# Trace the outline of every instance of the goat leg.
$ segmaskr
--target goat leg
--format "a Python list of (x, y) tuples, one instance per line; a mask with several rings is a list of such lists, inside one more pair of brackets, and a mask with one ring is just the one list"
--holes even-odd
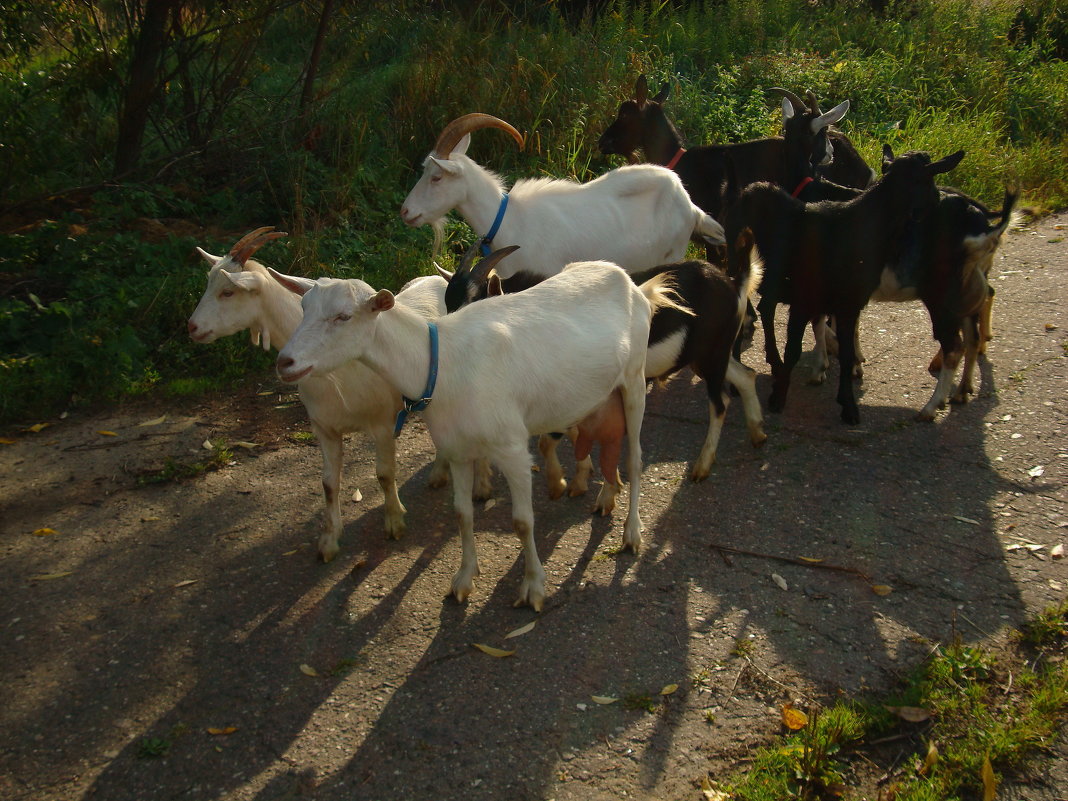
[(841, 407), (841, 418), (846, 424), (854, 425), (860, 422), (859, 410), (855, 397), (853, 383), (853, 367), (856, 361), (856, 341), (858, 313), (851, 310), (841, 314), (836, 314), (837, 329), (839, 344), (839, 383), (837, 399)]

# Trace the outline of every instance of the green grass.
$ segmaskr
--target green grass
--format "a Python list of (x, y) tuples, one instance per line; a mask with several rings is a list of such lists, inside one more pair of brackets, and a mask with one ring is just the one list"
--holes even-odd
[[(880, 701), (840, 701), (825, 709), (811, 709), (808, 724), (758, 752), (747, 771), (722, 781), (719, 791), (738, 801), (777, 801), (788, 798), (821, 798), (841, 795), (874, 797), (879, 790), (871, 785), (875, 778), (888, 773), (891, 781), (880, 791), (898, 801), (944, 801), (982, 797), (986, 781), (998, 782), (1029, 765), (1053, 744), (1068, 704), (1068, 601), (1045, 611), (1024, 627), (1012, 646), (995, 654), (959, 642), (937, 648), (899, 693)], [(909, 722), (895, 712), (902, 707), (922, 710), (927, 719)], [(898, 760), (900, 747), (914, 749), (911, 758)], [(879, 744), (893, 741), (893, 754), (881, 752)], [(986, 762), (992, 768), (988, 780), (983, 779)]]
[[(667, 109), (690, 144), (736, 141), (776, 132), (779, 110), (767, 87), (812, 88), (827, 105), (848, 97), (852, 105), (844, 126), (871, 164), (886, 141), (896, 149), (925, 148), (941, 156), (963, 146), (969, 155), (949, 180), (996, 208), (1006, 183), (1022, 187), (1023, 203), (1044, 210), (1068, 207), (1068, 143), (1062, 125), (1068, 114), (1068, 23), (1057, 0), (919, 0), (890, 5), (886, 18), (876, 18), (860, 2), (810, 3), (805, 0), (728, 0), (713, 4), (614, 6), (585, 21), (565, 20), (554, 3), (462, 3), (463, 13), (438, 10), (421, 2), (374, 0), (337, 9), (325, 49), (315, 100), (304, 118), (295, 113), (300, 80), (317, 17), (309, 5), (290, 6), (271, 17), (231, 101), (219, 109), (210, 148), (193, 148), (184, 138), (181, 81), (160, 95), (148, 133), (145, 169), (125, 184), (108, 183), (119, 82), (95, 48), (60, 50), (17, 14), (0, 27), (0, 396), (0, 423), (130, 394), (225, 386), (247, 372), (270, 370), (270, 357), (251, 349), (243, 336), (197, 348), (185, 338), (184, 324), (202, 290), (204, 270), (191, 250), (196, 243), (218, 254), (251, 227), (273, 223), (291, 234), (260, 253), (269, 265), (298, 274), (354, 277), (395, 289), (414, 275), (430, 273), (431, 231), (405, 228), (397, 212), (442, 124), (474, 109), (506, 118), (527, 135), (522, 152), (503, 133), (477, 132), (470, 154), (508, 178), (549, 174), (587, 180), (622, 162), (600, 156), (595, 143), (641, 72), (673, 86)], [(472, 232), (455, 218), (445, 229), (449, 248), (471, 241)], [(111, 47), (124, 53), (123, 25), (114, 25)], [(54, 13), (80, 14), (80, 6), (57, 6)]]

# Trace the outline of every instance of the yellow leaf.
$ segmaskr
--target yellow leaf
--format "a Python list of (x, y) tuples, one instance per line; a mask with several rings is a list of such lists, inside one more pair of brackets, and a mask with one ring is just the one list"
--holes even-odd
[(677, 691), (678, 687), (678, 684), (671, 683), (666, 685), (661, 689), (660, 694), (661, 696), (669, 695)]
[(50, 425), (52, 425), (48, 422), (35, 424), (22, 430), (32, 433), (37, 433)]
[(207, 439), (203, 442), (201, 447), (207, 450), (214, 450), (214, 447), (209, 439)]
[(484, 507), (484, 511), (488, 511), (493, 508), (496, 504), (496, 499), (492, 498), (486, 500)]
[(783, 577), (776, 573), (772, 573), (771, 577), (775, 583), (781, 590), (786, 591), (788, 590), (788, 585)]
[(537, 621), (535, 620), (523, 626), (512, 631), (505, 635), (505, 639), (521, 636), (531, 631), (535, 626)]
[(294, 549), (283, 553), (282, 556), (290, 556), (296, 554), (298, 551), (298, 549)]
[(823, 562), (823, 558), (814, 558), (802, 556), (797, 557), (802, 561), (809, 563), (813, 563), (814, 564)]
[(886, 596), (890, 594), (893, 590), (892, 586), (881, 584), (870, 585), (872, 590), (876, 595), (882, 596)]
[(193, 579), (184, 580), (179, 582), (174, 585), (174, 588), (179, 588), (183, 587), (188, 586), (197, 582), (197, 580)]
[(0, 444), (9, 445), (11, 444), (15, 444), (16, 441), (12, 439), (4, 438), (0, 438)]
[(917, 723), (929, 720), (931, 716), (930, 712), (922, 708), (909, 706), (885, 706), (888, 711), (909, 722)]
[(807, 715), (802, 711), (793, 707), (793, 705), (788, 703), (782, 707), (781, 713), (783, 725), (790, 730), (795, 731), (800, 729), (807, 725), (808, 721)]
[(96, 433), (103, 436), (114, 437), (119, 436), (115, 432), (108, 430), (98, 430)]
[(705, 775), (701, 782), (701, 791), (705, 801), (729, 801), (730, 797), (727, 793), (714, 789), (711, 783)]
[(151, 515), (141, 517), (141, 522), (153, 522), (158, 521), (161, 519), (159, 516)]
[(478, 643), (473, 643), (473, 646), (485, 653), (496, 658), (503, 658), (513, 656), (516, 652), (513, 650), (505, 650)]
[(39, 536), (37, 537), (52, 535), (57, 534), (56, 530), (50, 528), (44, 527), (46, 528), (40, 528), (32, 532), (32, 536)]
[(244, 448), (245, 449), (250, 450), (256, 447), (260, 447), (260, 444), (246, 441), (238, 441), (233, 443), (233, 445)]
[(606, 705), (614, 703), (618, 701), (619, 699), (615, 697), (599, 696), (595, 695), (590, 698), (596, 703), (602, 705)]
[(930, 744), (923, 764), (918, 772), (921, 775), (927, 775), (928, 772), (938, 760), (939, 756), (939, 752), (933, 740), (928, 743)]
[(44, 581), (62, 578), (72, 575), (74, 571), (65, 571), (63, 572), (59, 572), (35, 575), (30, 577), (30, 581)]
[(303, 673), (308, 676), (313, 677), (318, 677), (319, 675), (317, 671), (312, 667), (306, 664), (301, 664), (299, 669)]
[(983, 784), (983, 801), (994, 801), (997, 789), (998, 781), (995, 775), (988, 755), (985, 756), (981, 771), (981, 776)]
[(139, 427), (146, 427), (159, 425), (166, 421), (167, 415), (166, 414), (154, 419), (145, 421), (138, 424)]
[(228, 726), (226, 727), (208, 727), (206, 730), (208, 734), (217, 736), (222, 735), (229, 735), (239, 730), (234, 726)]

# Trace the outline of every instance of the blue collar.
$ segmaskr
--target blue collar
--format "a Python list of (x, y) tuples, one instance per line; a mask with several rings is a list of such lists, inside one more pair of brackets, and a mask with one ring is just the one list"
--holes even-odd
[(498, 231), (506, 211), (508, 203), (508, 193), (504, 193), (500, 203), (496, 217), (489, 231), (481, 240), (481, 252), (483, 257), (489, 256), (491, 252), (490, 244), (495, 237)]
[(428, 321), (430, 348), (430, 363), (427, 384), (422, 397), (416, 400), (402, 396), (403, 406), (397, 415), (394, 436), (398, 437), (407, 417), (408, 413), (423, 410), (430, 404), (435, 387), (438, 370), (438, 332), (436, 324)]

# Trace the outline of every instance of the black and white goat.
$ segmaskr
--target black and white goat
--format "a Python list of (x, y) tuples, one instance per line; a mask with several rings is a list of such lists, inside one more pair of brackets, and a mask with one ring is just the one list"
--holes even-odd
[[(756, 393), (754, 372), (731, 356), (732, 346), (740, 330), (749, 295), (761, 278), (759, 267), (742, 263), (739, 275), (732, 279), (721, 269), (705, 261), (692, 260), (659, 266), (631, 275), (637, 285), (657, 279), (671, 288), (679, 305), (655, 308), (651, 323), (645, 369), (646, 379), (664, 380), (687, 366), (704, 380), (709, 400), (709, 427), (702, 447), (689, 475), (694, 482), (707, 479), (715, 459), (729, 398), (724, 382), (734, 385), (741, 398), (752, 446), (759, 447), (766, 441), (760, 404)], [(588, 458), (593, 441), (601, 446), (600, 462), (605, 483), (594, 510), (606, 515), (612, 510), (611, 499), (619, 489), (617, 464), (623, 432), (614, 398), (592, 418), (579, 424), (575, 438), (575, 456), (579, 464), (568, 493), (575, 495), (585, 491), (590, 469)], [(540, 283), (544, 279), (521, 270), (504, 279), (492, 273), (500, 260), (490, 256), (475, 265), (476, 248), (469, 249), (457, 271), (464, 274), (464, 284), (474, 289), (462, 304), (494, 295), (521, 292)], [(543, 439), (538, 445), (546, 462), (546, 474), (551, 489), (563, 473), (555, 452), (556, 440)], [(450, 312), (458, 308), (458, 300), (445, 297)]]
[[(915, 223), (936, 212), (941, 199), (933, 177), (953, 169), (965, 155), (961, 150), (934, 163), (927, 153), (909, 152), (896, 159), (884, 157), (884, 175), (876, 184), (855, 199), (845, 203), (829, 201), (806, 204), (771, 184), (754, 184), (743, 190), (732, 207), (727, 226), (730, 271), (737, 271), (753, 254), (754, 246), (764, 266), (759, 308), (765, 328), (765, 353), (773, 373), (773, 389), (768, 408), (780, 412), (785, 404), (792, 369), (800, 354), (804, 326), (823, 315), (833, 315), (838, 325), (839, 384), (837, 397), (844, 422), (854, 424), (860, 421), (852, 383), (857, 323), (860, 312), (883, 281), (886, 266), (919, 264), (910, 257), (909, 249), (927, 247), (927, 238), (916, 233)], [(961, 354), (960, 318), (934, 321), (934, 333), (953, 368)], [(768, 325), (776, 303), (790, 303), (785, 362), (778, 354), (773, 328)]]

